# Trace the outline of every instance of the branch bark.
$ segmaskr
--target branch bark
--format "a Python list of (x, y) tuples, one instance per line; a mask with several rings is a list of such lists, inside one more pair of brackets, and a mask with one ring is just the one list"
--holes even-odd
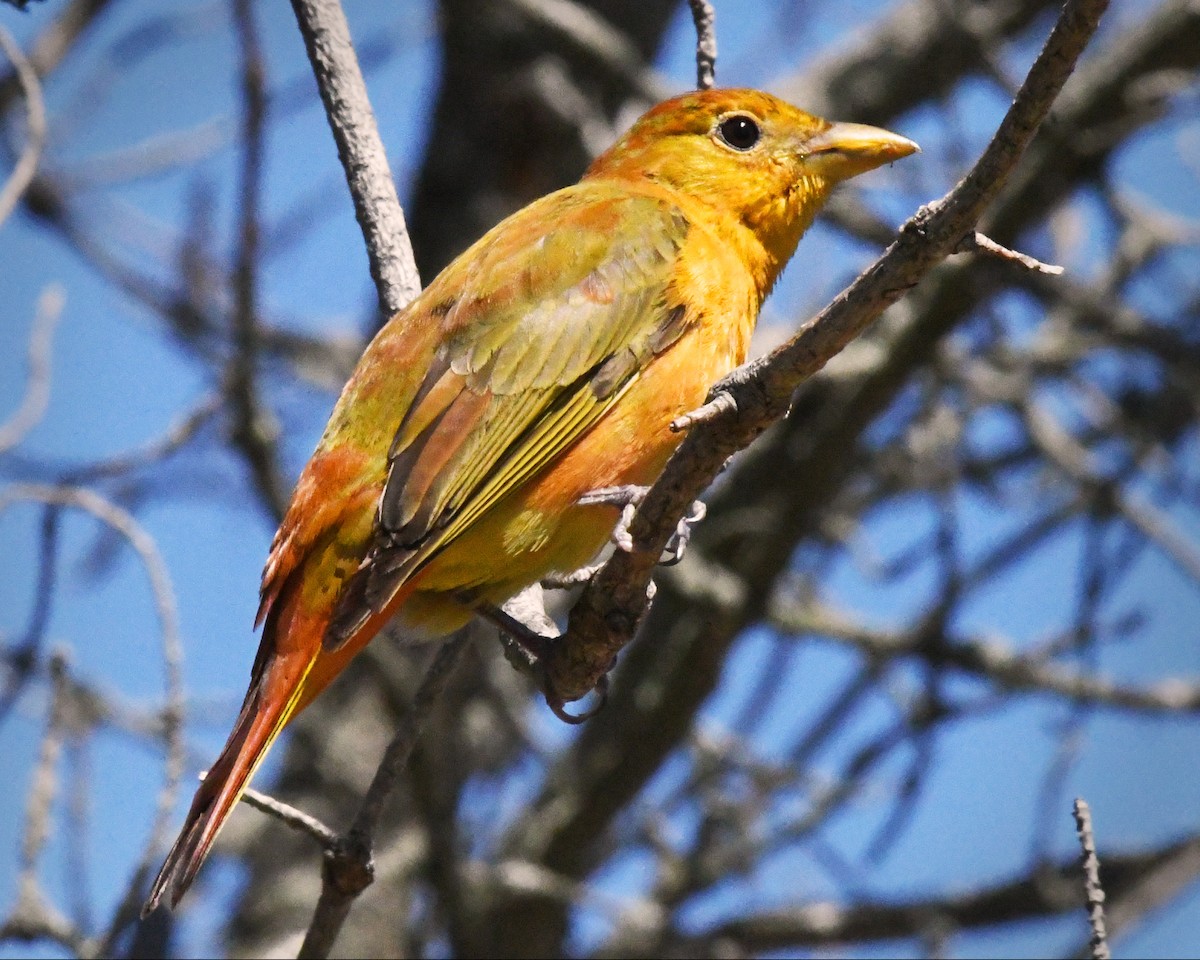
[(1082, 852), (1082, 866), (1089, 924), (1091, 932), (1090, 949), (1092, 960), (1109, 960), (1111, 953), (1108, 943), (1104, 915), (1105, 892), (1101, 882), (1099, 860), (1097, 854), (1090, 809), (1086, 801), (1081, 797), (1074, 800), (1073, 813)]
[(374, 881), (373, 842), (386, 802), (397, 785), (428, 717), (449, 683), (455, 666), (469, 639), (468, 627), (442, 644), (426, 674), (406, 721), (402, 723), (385, 753), (351, 827), (325, 855), (320, 898), (298, 956), (302, 960), (328, 957), (354, 901)]
[[(746, 916), (712, 927), (702, 935), (681, 944), (680, 955), (711, 955), (715, 944), (734, 944), (750, 955), (762, 955), (813, 947), (920, 936), (939, 920), (957, 930), (989, 926), (1017, 917), (1051, 916), (1078, 909), (1084, 902), (1079, 877), (1078, 857), (1035, 870), (1014, 880), (971, 892), (935, 900), (894, 903), (866, 903), (847, 907), (833, 903), (822, 903)], [(1182, 860), (1193, 863), (1200, 846), (1200, 838), (1192, 837), (1140, 854), (1105, 854), (1106, 887), (1111, 897), (1119, 898), (1135, 887), (1147, 874)]]

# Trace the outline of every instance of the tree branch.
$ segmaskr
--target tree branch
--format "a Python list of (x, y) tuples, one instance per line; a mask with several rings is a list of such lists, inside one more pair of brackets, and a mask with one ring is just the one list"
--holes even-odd
[(1098, 24), (1108, 0), (1069, 0), (999, 129), (970, 173), (944, 198), (919, 210), (902, 228), (897, 239), (879, 259), (792, 340), (763, 359), (741, 369), (716, 388), (733, 397), (737, 409), (725, 411), (695, 429), (683, 443), (639, 509), (631, 527), (635, 549), (615, 553), (572, 609), (566, 636), (552, 647), (546, 667), (550, 688), (567, 701), (590, 692), (634, 633), (647, 607), (646, 592), (655, 564), (680, 517), (716, 476), (727, 459), (785, 414), (794, 390), (955, 249), (1000, 190), (1038, 129)]
[(1183, 714), (1200, 712), (1200, 684), (1175, 677), (1146, 688), (1120, 684), (1106, 678), (1071, 670), (1054, 663), (1019, 654), (1001, 642), (991, 640), (938, 638), (938, 643), (930, 643), (924, 624), (903, 632), (873, 630), (846, 621), (831, 612), (781, 596), (773, 601), (768, 619), (780, 630), (790, 633), (809, 633), (851, 646), (870, 659), (920, 656), (933, 666), (948, 666), (985, 679), (1006, 690), (1048, 693), (1094, 705), (1150, 714)]
[(382, 311), (389, 316), (399, 311), (419, 293), (421, 285), (404, 217), (352, 43), (346, 18), (338, 0), (293, 0), (292, 4), (347, 177), (357, 218), (366, 242), (371, 274), (375, 283)]
[(0, 48), (11, 62), (26, 104), (27, 122), (26, 144), (9, 177), (0, 190), (0, 223), (7, 219), (35, 175), (46, 137), (46, 112), (40, 84), (35, 68), (7, 29), (0, 27)]
[[(773, 954), (802, 948), (921, 936), (934, 920), (951, 925), (951, 929), (967, 929), (993, 925), (1017, 918), (1053, 916), (1077, 909), (1083, 902), (1078, 877), (1078, 857), (1042, 868), (1014, 880), (954, 896), (904, 902), (870, 902), (846, 906), (836, 903), (817, 903), (748, 915), (714, 926), (701, 936), (681, 942), (682, 955), (712, 955), (714, 945), (727, 943), (750, 955)], [(1127, 894), (1146, 875), (1181, 858), (1195, 859), (1200, 838), (1192, 837), (1146, 853), (1105, 855), (1108, 894), (1114, 898)]]
[(696, 53), (697, 75), (697, 88), (703, 90), (712, 89), (715, 84), (715, 71), (717, 52), (717, 44), (715, 30), (715, 11), (709, 0), (688, 0), (697, 36)]
[(50, 397), (53, 336), (65, 304), (65, 292), (60, 284), (51, 284), (45, 288), (38, 300), (37, 310), (29, 335), (27, 352), (29, 369), (25, 393), (19, 406), (9, 418), (0, 424), (0, 453), (6, 453), (22, 441), (28, 432), (39, 423), (46, 410)]
[[(53, 487), (29, 484), (14, 484), (0, 491), (0, 513), (14, 502), (31, 501), (84, 510), (123, 537), (137, 554), (147, 574), (159, 622), (165, 691), (165, 704), (162, 715), (163, 733), (166, 747), (163, 780), (149, 837), (103, 940), (77, 952), (111, 956), (113, 941), (137, 913), (151, 865), (165, 841), (185, 762), (185, 748), (182, 734), (185, 708), (182, 674), (183, 651), (178, 628), (178, 616), (174, 592), (166, 565), (153, 538), (129, 513), (91, 490), (67, 486)], [(52, 925), (41, 928), (40, 934), (58, 939)]]
[(465, 628), (441, 644), (418, 690), (409, 714), (388, 747), (349, 831), (337, 839), (324, 858), (321, 894), (298, 957), (303, 960), (328, 957), (355, 899), (374, 881), (373, 842), (385, 804), (398, 783), (428, 716), (448, 685), (458, 660), (469, 639), (469, 628)]
[(225, 386), (233, 417), (232, 440), (249, 467), (257, 492), (277, 523), (287, 508), (287, 492), (279, 476), (276, 440), (279, 431), (268, 409), (264, 406), (257, 381), (261, 340), (257, 299), (257, 276), (260, 253), (259, 219), (263, 169), (263, 152), (267, 105), (264, 74), (265, 69), (251, 0), (234, 0), (233, 9), (241, 51), (242, 151), (239, 191), (240, 221), (237, 256), (233, 277), (232, 349), (226, 369)]
[(1089, 804), (1080, 796), (1074, 800), (1073, 813), (1082, 852), (1082, 867), (1084, 874), (1088, 916), (1091, 933), (1090, 948), (1092, 960), (1110, 960), (1111, 954), (1105, 929), (1104, 908), (1105, 895), (1100, 876), (1100, 864), (1097, 855)]

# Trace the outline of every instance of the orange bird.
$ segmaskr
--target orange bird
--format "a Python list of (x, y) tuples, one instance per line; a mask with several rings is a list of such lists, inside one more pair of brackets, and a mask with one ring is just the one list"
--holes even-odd
[(227, 817), (281, 729), (394, 617), (413, 636), (437, 637), (466, 624), (479, 604), (498, 604), (552, 571), (571, 571), (587, 563), (609, 539), (618, 511), (611, 505), (578, 503), (593, 488), (653, 482), (681, 439), (667, 427), (674, 418), (701, 405), (711, 384), (743, 362), (760, 307), (829, 192), (838, 182), (917, 151), (914, 142), (878, 128), (821, 120), (761, 91), (713, 90), (679, 96), (650, 110), (573, 185), (530, 204), (485, 234), (385, 325), (365, 351), (299, 481), (264, 568), (257, 622), (264, 629), (243, 705), (227, 744), (196, 793), (184, 827), (157, 877), (143, 912), (153, 910), (168, 889), (173, 906), (189, 887)]

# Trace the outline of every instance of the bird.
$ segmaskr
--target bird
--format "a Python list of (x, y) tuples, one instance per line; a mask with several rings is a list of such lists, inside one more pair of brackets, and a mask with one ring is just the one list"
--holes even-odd
[(152, 886), (143, 917), (167, 895), (173, 908), (189, 888), (226, 820), (279, 733), (390, 620), (411, 638), (437, 638), (465, 625), (482, 606), (499, 604), (548, 574), (581, 568), (601, 550), (613, 531), (617, 507), (579, 500), (595, 488), (652, 484), (681, 440), (671, 421), (703, 404), (711, 385), (745, 361), (759, 309), (834, 185), (919, 150), (913, 141), (877, 127), (821, 120), (764, 91), (711, 88), (678, 96), (651, 108), (591, 164), (579, 182), (535, 201), (500, 222), (444, 269), (410, 304), (391, 317), (365, 349), (300, 477), (266, 560), (255, 627), (263, 630), (244, 702), (224, 748), (198, 788), (182, 829)]

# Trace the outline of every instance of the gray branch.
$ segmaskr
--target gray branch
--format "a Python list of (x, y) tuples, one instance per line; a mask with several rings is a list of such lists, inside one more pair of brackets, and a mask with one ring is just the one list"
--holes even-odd
[(389, 316), (400, 310), (422, 289), (404, 217), (351, 39), (348, 25), (339, 0), (293, 0), (293, 6), (350, 188), (356, 215), (366, 243), (371, 273), (377, 289), (381, 310)]
[(631, 528), (635, 549), (615, 553), (585, 591), (571, 613), (567, 635), (552, 648), (547, 667), (550, 688), (566, 700), (584, 697), (607, 671), (617, 653), (630, 641), (647, 607), (646, 592), (654, 567), (680, 517), (717, 475), (727, 459), (786, 413), (793, 391), (957, 248), (1001, 189), (1040, 126), (1107, 8), (1107, 0), (1069, 0), (999, 129), (970, 173), (944, 198), (919, 210), (902, 228), (898, 238), (879, 259), (788, 343), (727, 379), (715, 392), (729, 394), (734, 401), (691, 432), (639, 509)]

